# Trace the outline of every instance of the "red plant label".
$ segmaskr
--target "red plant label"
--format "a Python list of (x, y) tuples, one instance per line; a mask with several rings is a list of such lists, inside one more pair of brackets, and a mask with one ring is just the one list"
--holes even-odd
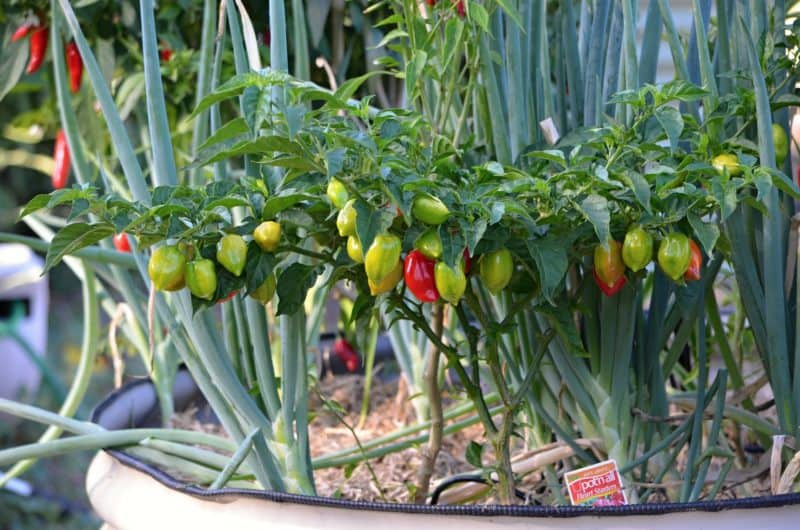
[(624, 491), (621, 478), (615, 460), (609, 460), (566, 473), (565, 480), (572, 505), (605, 506), (615, 506), (628, 504)]

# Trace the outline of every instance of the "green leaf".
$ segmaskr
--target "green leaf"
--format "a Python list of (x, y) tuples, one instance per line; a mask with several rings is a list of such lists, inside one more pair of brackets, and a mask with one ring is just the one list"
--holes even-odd
[(0, 54), (0, 101), (14, 88), (24, 72), (29, 53), (28, 40), (26, 39), (12, 43), (10, 41), (10, 34), (15, 28), (7, 24), (5, 34), (0, 42), (2, 42), (2, 54)]
[(656, 109), (654, 115), (656, 119), (664, 130), (670, 142), (671, 149), (673, 150), (677, 148), (679, 138), (683, 130), (684, 124), (683, 119), (679, 110), (669, 106), (661, 106)]
[(621, 176), (622, 180), (631, 188), (637, 200), (649, 214), (651, 211), (651, 206), (650, 202), (651, 198), (651, 190), (648, 182), (641, 174), (635, 171), (627, 170)]
[(258, 132), (264, 122), (270, 114), (271, 110), (271, 87), (258, 87), (252, 86), (245, 89), (242, 96), (242, 108), (244, 116), (250, 131), (254, 134)]
[(772, 180), (773, 185), (789, 195), (796, 200), (800, 199), (800, 189), (794, 181), (787, 176), (782, 171), (763, 166), (756, 171), (764, 171), (768, 173)]
[(440, 230), (440, 234), (442, 242), (443, 251), (442, 252), (442, 259), (448, 266), (453, 267), (462, 259), (464, 249), (466, 245), (464, 235), (460, 232), (452, 233), (448, 230)]
[(712, 194), (719, 204), (720, 206), (720, 221), (724, 223), (735, 210), (738, 202), (735, 188), (732, 185), (724, 186), (722, 182), (718, 179), (714, 179), (711, 184), (711, 188)]
[(489, 33), (489, 15), (487, 11), (484, 6), (476, 2), (470, 4), (469, 13), (470, 17), (481, 29), (483, 31)]
[(566, 273), (568, 267), (567, 246), (557, 237), (549, 235), (543, 238), (527, 240), (528, 252), (536, 264), (539, 274), (540, 285), (544, 296), (553, 304), (553, 296)]
[(787, 107), (795, 107), (800, 106), (800, 96), (790, 93), (782, 94), (770, 102), (771, 110), (775, 111)]
[(49, 194), (38, 194), (29, 201), (18, 215), (17, 220), (18, 221), (30, 214), (47, 207), (51, 197)]
[(261, 86), (265, 83), (265, 79), (262, 74), (254, 72), (247, 72), (233, 77), (221, 85), (212, 93), (202, 99), (189, 118), (194, 118), (202, 112), (215, 104), (228, 99), (241, 95), (247, 87), (254, 86)]
[(296, 262), (288, 267), (282, 272), (277, 280), (277, 293), (279, 297), (279, 301), (276, 315), (288, 314), (292, 314), (301, 309), (306, 297), (308, 289), (312, 287), (319, 273), (317, 267)]
[(610, 237), (610, 215), (607, 198), (599, 195), (593, 194), (585, 198), (580, 204), (579, 209), (581, 212), (593, 226), (600, 242), (605, 243)]
[(243, 138), (249, 131), (247, 121), (243, 118), (235, 118), (221, 127), (202, 144), (199, 146), (198, 151), (202, 151), (207, 149), (213, 145), (236, 137)]
[(356, 211), (356, 231), (365, 256), (371, 246), (375, 237), (384, 231), (390, 225), (386, 221), (386, 217), (383, 212), (374, 210), (363, 199), (359, 199), (353, 204)]
[(562, 168), (566, 168), (567, 164), (566, 158), (564, 154), (561, 150), (555, 149), (548, 150), (533, 151), (527, 154), (529, 157), (547, 160), (553, 162), (557, 164)]
[(274, 269), (276, 261), (274, 254), (265, 252), (254, 242), (249, 242), (245, 269), (246, 273), (246, 293), (248, 294), (258, 289), (270, 275)]
[(342, 170), (347, 150), (342, 147), (340, 148), (334, 149), (325, 153), (326, 164), (327, 168), (327, 177), (333, 177), (339, 174)]
[(266, 201), (261, 215), (263, 219), (270, 219), (274, 218), (276, 214), (287, 209), (304, 200), (313, 200), (315, 196), (301, 193), (292, 193), (285, 195), (278, 195), (269, 197)]
[(481, 469), (483, 468), (482, 459), (482, 453), (484, 448), (484, 444), (479, 444), (474, 441), (470, 441), (466, 449), (465, 453), (465, 457), (466, 461), (475, 467)]
[(66, 226), (56, 233), (52, 240), (46, 257), (45, 266), (42, 274), (46, 273), (61, 261), (64, 256), (71, 254), (83, 248), (94, 244), (114, 234), (114, 229), (112, 225), (107, 223), (98, 223), (94, 224), (82, 223), (74, 223)]
[(717, 225), (713, 223), (704, 223), (701, 218), (694, 214), (691, 213), (686, 216), (694, 232), (696, 237), (707, 253), (711, 253), (714, 249), (717, 241), (720, 235), (720, 231)]
[(708, 95), (708, 91), (694, 84), (682, 79), (678, 79), (667, 83), (661, 88), (661, 94), (665, 101), (674, 100), (685, 102), (689, 102), (699, 100)]

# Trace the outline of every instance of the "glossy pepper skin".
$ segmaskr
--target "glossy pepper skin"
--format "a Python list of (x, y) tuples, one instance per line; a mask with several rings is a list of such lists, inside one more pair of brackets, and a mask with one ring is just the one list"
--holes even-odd
[(399, 262), (402, 248), (402, 242), (399, 237), (387, 233), (376, 235), (372, 244), (364, 257), (364, 264), (366, 273), (369, 280), (377, 285), (385, 278), (394, 271), (395, 264)]
[(436, 302), (440, 297), (439, 293), (436, 287), (434, 272), (436, 262), (426, 256), (419, 250), (415, 249), (408, 253), (404, 261), (404, 276), (405, 284), (416, 298), (422, 302)]
[(342, 182), (335, 178), (331, 178), (326, 189), (326, 194), (330, 202), (335, 208), (340, 209), (346, 204), (349, 198), (349, 194), (346, 188)]
[(381, 281), (374, 281), (368, 277), (368, 284), (372, 295), (375, 296), (388, 292), (395, 288), (402, 278), (403, 276), (403, 264), (401, 260), (397, 259), (394, 266), (388, 274)]
[(224, 268), (237, 277), (240, 276), (246, 263), (247, 249), (247, 245), (243, 238), (237, 234), (227, 234), (220, 239), (217, 245), (216, 259)]
[(363, 263), (364, 259), (362, 246), (357, 236), (353, 235), (348, 237), (346, 249), (348, 255), (351, 259), (357, 263)]
[(616, 285), (620, 278), (624, 277), (625, 265), (622, 259), (621, 246), (619, 242), (611, 239), (607, 242), (607, 248), (602, 245), (596, 245), (594, 252), (594, 269), (596, 276), (605, 287), (610, 288)]
[(443, 250), (441, 239), (436, 229), (430, 229), (419, 236), (415, 242), (415, 248), (428, 258), (435, 260), (441, 258)]
[(70, 89), (73, 94), (80, 90), (83, 72), (83, 64), (80, 53), (76, 44), (74, 41), (70, 41), (66, 46), (65, 50), (66, 58), (66, 62), (68, 70), (70, 83)]
[(481, 257), (479, 265), (479, 275), (483, 283), (492, 294), (496, 295), (500, 292), (508, 285), (511, 280), (514, 270), (513, 258), (511, 253), (506, 247), (486, 254)]
[(66, 186), (71, 166), (71, 160), (69, 148), (67, 140), (63, 130), (59, 130), (56, 135), (54, 149), (54, 159), (55, 165), (52, 177), (52, 185), (54, 189), (61, 189)]
[(689, 264), (684, 276), (684, 280), (689, 281), (697, 281), (701, 279), (701, 271), (703, 258), (702, 257), (702, 252), (698, 245), (694, 240), (690, 240), (690, 250), (691, 254)]
[(446, 205), (438, 198), (427, 194), (423, 194), (416, 197), (412, 205), (411, 212), (413, 217), (419, 221), (431, 225), (439, 225), (445, 222), (450, 217), (450, 212)]
[(351, 199), (345, 203), (344, 207), (339, 211), (336, 222), (337, 228), (340, 236), (345, 237), (351, 236), (356, 234), (356, 211), (354, 206), (355, 200)]
[(334, 343), (331, 350), (334, 355), (342, 361), (347, 371), (351, 373), (356, 372), (360, 364), (360, 358), (351, 344), (345, 338), (338, 338)]
[(463, 266), (459, 265), (452, 267), (441, 261), (435, 264), (434, 272), (435, 284), (442, 298), (453, 305), (457, 305), (465, 292), (466, 286), (466, 277), (464, 273)]
[(113, 244), (116, 250), (120, 252), (125, 252), (129, 253), (131, 250), (130, 243), (128, 237), (126, 233), (122, 232), (113, 236)]
[(614, 284), (610, 285), (605, 284), (603, 280), (601, 280), (597, 274), (597, 270), (593, 269), (593, 275), (595, 282), (603, 293), (607, 296), (611, 297), (618, 293), (624, 286), (626, 282), (626, 278), (623, 274)]
[(267, 304), (273, 297), (276, 289), (276, 277), (274, 273), (271, 273), (257, 289), (248, 295), (263, 304)]
[(21, 40), (29, 35), (34, 26), (31, 24), (23, 24), (16, 29), (12, 35), (10, 41), (11, 43)]
[(266, 252), (274, 252), (277, 248), (280, 242), (282, 229), (280, 223), (273, 221), (266, 221), (259, 224), (254, 231), (253, 234), (254, 239), (259, 247)]
[(207, 259), (199, 259), (191, 261), (186, 264), (185, 275), (185, 282), (188, 289), (195, 297), (208, 300), (212, 300), (217, 288), (217, 278), (214, 261)]
[(725, 171), (727, 171), (728, 175), (732, 177), (739, 176), (741, 173), (741, 168), (737, 154), (727, 153), (716, 155), (712, 160), (712, 166), (721, 174)]
[(639, 226), (632, 228), (626, 233), (622, 247), (622, 258), (625, 265), (633, 271), (637, 272), (645, 267), (651, 261), (653, 252), (653, 239), (652, 235)]
[(31, 31), (30, 44), (30, 58), (26, 69), (26, 73), (31, 74), (39, 70), (43, 63), (47, 48), (49, 36), (49, 30), (47, 26), (41, 25), (33, 27)]
[(148, 263), (148, 274), (156, 290), (164, 291), (176, 291), (182, 289), (185, 284), (185, 274), (186, 258), (176, 245), (166, 245), (154, 250)]
[(673, 280), (677, 281), (682, 278), (690, 264), (691, 256), (691, 247), (689, 239), (686, 235), (678, 232), (671, 232), (662, 241), (658, 250), (658, 262), (664, 273)]

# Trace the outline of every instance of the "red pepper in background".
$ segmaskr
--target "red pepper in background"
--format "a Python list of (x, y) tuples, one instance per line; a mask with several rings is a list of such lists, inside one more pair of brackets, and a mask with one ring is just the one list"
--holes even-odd
[(468, 248), (465, 248), (463, 254), (464, 275), (469, 275), (471, 270), (472, 264), (472, 260), (467, 249)]
[(343, 362), (347, 371), (352, 373), (356, 371), (360, 364), (360, 358), (350, 343), (345, 338), (338, 338), (334, 343), (331, 352)]
[(684, 275), (684, 279), (687, 281), (696, 281), (701, 279), (702, 253), (698, 245), (694, 240), (690, 240), (690, 247), (691, 255), (689, 265)]
[(172, 51), (170, 48), (166, 47), (162, 47), (160, 51), (160, 59), (162, 62), (166, 62), (170, 61), (172, 55)]
[(33, 28), (33, 24), (24, 24), (18, 28), (12, 35), (10, 42), (16, 42), (26, 37), (30, 33)]
[(593, 269), (593, 276), (596, 283), (600, 289), (606, 296), (611, 297), (618, 293), (626, 283), (626, 277), (623, 275), (618, 278), (615, 283), (609, 285), (604, 282), (598, 275), (595, 269)]
[(61, 189), (65, 187), (68, 179), (71, 164), (70, 155), (68, 144), (65, 136), (63, 130), (59, 130), (55, 139), (54, 153), (55, 167), (52, 177), (52, 185), (54, 189)]
[(427, 5), (431, 7), (435, 6), (436, 2), (436, 0), (426, 0)]
[(434, 273), (435, 261), (426, 257), (423, 253), (418, 250), (414, 250), (409, 252), (404, 261), (404, 278), (407, 286), (417, 299), (423, 302), (435, 302), (439, 299), (440, 295), (436, 287)]
[(41, 66), (44, 60), (48, 42), (49, 34), (48, 27), (40, 25), (41, 26), (33, 26), (30, 43), (30, 57), (28, 65), (26, 69), (26, 73), (31, 74), (36, 72)]
[(122, 232), (113, 236), (113, 243), (116, 250), (120, 252), (130, 252), (131, 250), (129, 241), (126, 233)]
[(457, 0), (456, 5), (456, 9), (459, 17), (461, 18), (465, 18), (466, 14), (466, 9), (464, 0)]
[(80, 89), (83, 72), (83, 63), (77, 46), (74, 41), (70, 41), (66, 47), (66, 61), (70, 79), (70, 88), (72, 93), (76, 93)]

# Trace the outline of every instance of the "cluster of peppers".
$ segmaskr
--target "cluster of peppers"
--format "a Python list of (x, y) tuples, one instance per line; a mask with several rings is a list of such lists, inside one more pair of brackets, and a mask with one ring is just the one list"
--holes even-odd
[[(653, 258), (653, 236), (640, 226), (634, 226), (626, 233), (623, 243), (610, 239), (606, 245), (597, 245), (594, 250), (594, 263), (593, 274), (595, 282), (606, 296), (613, 296), (620, 291), (626, 282), (626, 267), (635, 273), (645, 268)], [(701, 277), (702, 251), (696, 242), (680, 232), (670, 232), (663, 237), (657, 252), (657, 262), (664, 273), (674, 281), (698, 281)]]
[[(11, 42), (16, 42), (30, 36), (29, 60), (26, 69), (26, 73), (32, 74), (38, 71), (44, 62), (50, 33), (49, 27), (40, 19), (36, 22), (27, 22), (18, 27), (12, 35)], [(66, 186), (71, 165), (69, 149), (63, 130), (59, 130), (56, 135), (53, 156), (55, 163), (54, 170), (51, 178), (51, 182), (54, 189), (61, 189)], [(83, 64), (79, 50), (75, 42), (71, 41), (65, 46), (65, 56), (69, 79), (69, 86), (72, 93), (77, 93), (80, 89), (83, 73)]]
[[(371, 294), (377, 295), (391, 291), (403, 280), (411, 293), (422, 303), (434, 303), (441, 299), (456, 306), (464, 294), (471, 269), (471, 257), (465, 248), (461, 262), (451, 267), (442, 260), (443, 247), (438, 228), (450, 217), (450, 211), (439, 198), (426, 194), (419, 194), (412, 203), (411, 212), (413, 218), (429, 227), (417, 238), (412, 249), (402, 258), (402, 241), (398, 236), (389, 232), (378, 234), (365, 254), (356, 231), (356, 213), (354, 202), (343, 183), (333, 177), (329, 182), (326, 193), (332, 205), (339, 210), (336, 223), (339, 234), (347, 238), (346, 249), (348, 255), (355, 263), (363, 263)], [(510, 283), (514, 268), (513, 260), (510, 250), (504, 248), (484, 254), (480, 259), (479, 274), (485, 286), (495, 295)]]
[[(213, 300), (217, 291), (217, 264), (238, 278), (243, 273), (247, 259), (247, 243), (241, 235), (233, 233), (222, 235), (216, 245), (215, 260), (203, 257), (189, 244), (165, 245), (154, 250), (148, 263), (148, 274), (155, 289), (161, 291), (178, 291), (185, 287), (198, 299)], [(281, 237), (281, 225), (275, 221), (264, 221), (256, 227), (252, 234), (253, 239), (262, 251), (271, 253), (277, 250)], [(264, 304), (268, 303), (273, 297), (276, 287), (276, 277), (272, 272), (257, 289), (249, 293), (251, 297)], [(123, 243), (129, 248), (126, 235)], [(234, 293), (227, 293), (229, 299)], [(119, 248), (115, 237), (115, 246)]]

